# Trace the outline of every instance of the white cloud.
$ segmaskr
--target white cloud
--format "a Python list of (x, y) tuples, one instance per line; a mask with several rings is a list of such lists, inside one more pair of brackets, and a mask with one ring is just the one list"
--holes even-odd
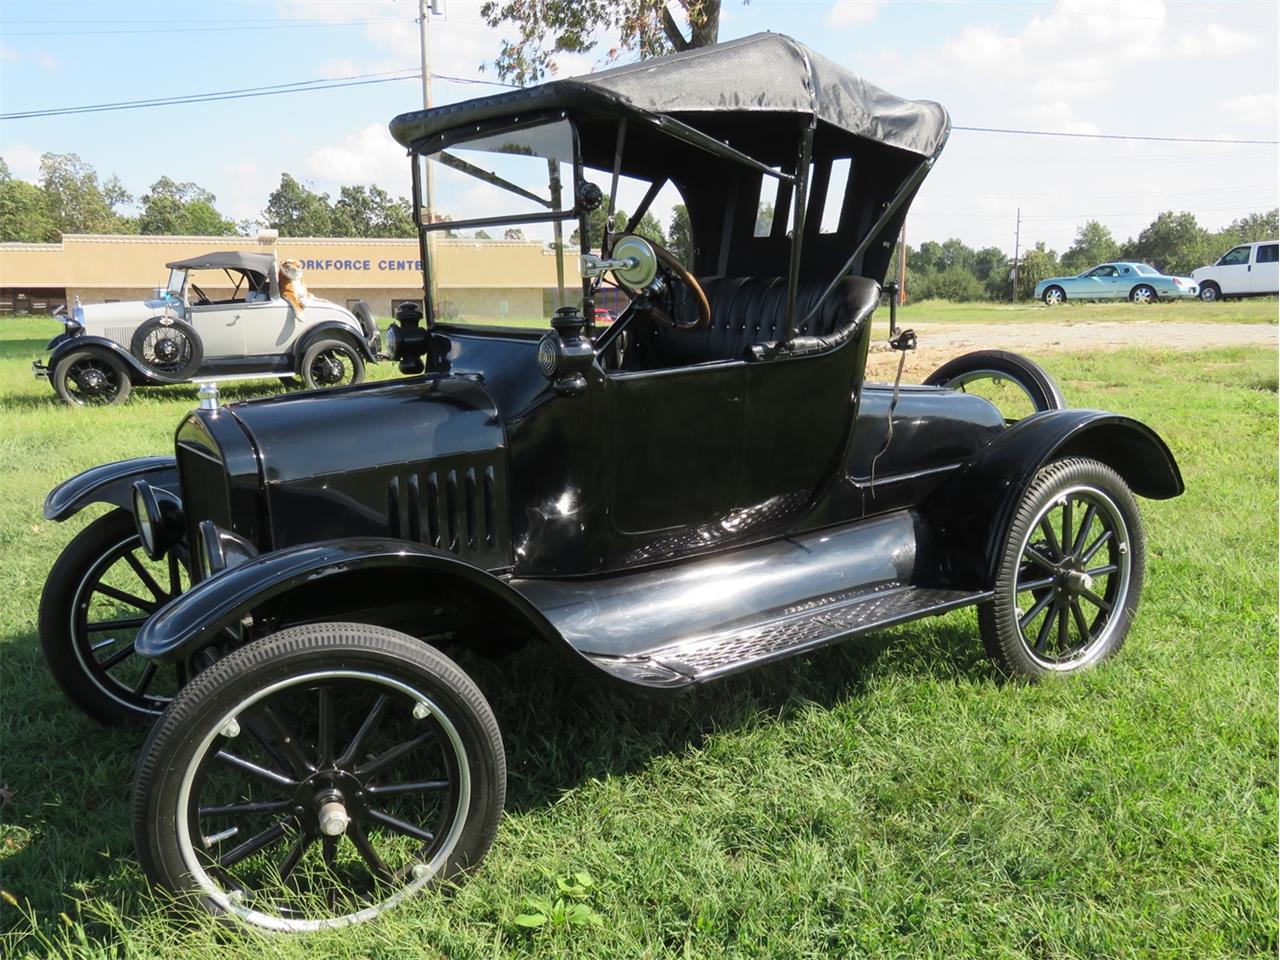
[(1275, 126), (1277, 118), (1277, 111), (1280, 104), (1280, 96), (1274, 93), (1267, 94), (1246, 94), (1233, 97), (1223, 101), (1218, 106), (1218, 111), (1252, 124)]
[(826, 14), (825, 21), (829, 26), (836, 28), (843, 28), (857, 24), (869, 22), (875, 19), (883, 5), (883, 0), (836, 0)]
[(41, 152), (25, 143), (6, 147), (0, 152), (14, 177), (32, 182), (38, 182), (40, 178), (40, 171), (39, 167)]
[(373, 123), (344, 138), (339, 144), (318, 148), (307, 155), (306, 164), (309, 171), (318, 179), (337, 184), (377, 184), (393, 194), (401, 193), (410, 176), (409, 164), (404, 149), (392, 139), (385, 124)]
[(16, 63), (21, 61), (22, 58), (20, 53), (3, 43), (0, 43), (0, 61)]
[(1261, 46), (1261, 39), (1216, 23), (1209, 23), (1194, 34), (1181, 37), (1176, 49), (1178, 54), (1186, 56), (1230, 56), (1246, 52)]
[(47, 71), (53, 71), (58, 69), (60, 65), (59, 61), (55, 57), (45, 54), (39, 56), (37, 61), (40, 67)]

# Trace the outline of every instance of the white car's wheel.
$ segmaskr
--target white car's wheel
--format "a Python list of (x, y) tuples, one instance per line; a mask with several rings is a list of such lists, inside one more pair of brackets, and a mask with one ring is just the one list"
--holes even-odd
[(1216, 283), (1209, 281), (1201, 285), (1199, 296), (1202, 301), (1207, 302), (1214, 302), (1220, 300), (1222, 295), (1221, 291)]

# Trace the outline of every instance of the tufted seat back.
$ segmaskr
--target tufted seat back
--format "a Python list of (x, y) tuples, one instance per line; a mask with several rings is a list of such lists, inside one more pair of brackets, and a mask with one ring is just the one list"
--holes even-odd
[[(787, 280), (783, 278), (740, 278), (710, 277), (700, 281), (711, 307), (711, 321), (707, 328), (690, 334), (660, 327), (658, 334), (658, 349), (664, 365), (679, 366), (722, 360), (744, 359), (752, 345), (777, 341), (785, 335)], [(826, 287), (826, 282), (801, 282), (797, 292), (795, 336), (821, 338), (854, 333), (872, 312), (879, 301), (880, 287), (874, 281), (860, 277), (848, 277), (841, 281), (812, 320), (803, 322)]]

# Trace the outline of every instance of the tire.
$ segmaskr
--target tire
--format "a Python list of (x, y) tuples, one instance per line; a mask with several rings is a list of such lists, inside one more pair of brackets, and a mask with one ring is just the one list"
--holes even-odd
[(133, 388), (129, 370), (123, 361), (105, 350), (86, 349), (73, 352), (58, 362), (52, 373), (52, 385), (60, 399), (72, 406), (109, 406), (125, 403)]
[(1199, 299), (1205, 302), (1215, 302), (1223, 298), (1220, 287), (1214, 282), (1209, 281), (1201, 285)]
[(371, 310), (363, 300), (356, 300), (351, 309), (351, 313), (359, 323), (366, 339), (372, 339), (374, 335), (378, 333), (378, 328)]
[[(190, 898), (227, 922), (292, 932), (338, 927), (372, 918), (425, 887), (443, 884), (479, 862), (492, 843), (505, 801), (506, 759), (496, 720), (480, 691), (450, 659), (416, 639), (384, 628), (352, 623), (318, 623), (288, 629), (235, 650), (196, 676), (179, 694), (153, 728), (140, 754), (133, 790), (132, 819), (139, 860), (149, 879), (171, 893)], [(433, 804), (441, 822), (409, 811)], [(415, 851), (400, 837), (406, 827), (417, 830)], [(321, 719), (322, 703), (329, 704), (327, 728)], [(229, 797), (237, 809), (215, 809)], [(267, 804), (267, 809), (242, 810), (245, 804)]]
[[(75, 706), (99, 722), (110, 725), (151, 723), (159, 716), (182, 681), (181, 671), (155, 667), (132, 654), (133, 635), (148, 615), (184, 588), (185, 560), (176, 551), (154, 564), (145, 557), (132, 515), (123, 509), (116, 509), (92, 522), (70, 542), (56, 561), (46, 581), (39, 606), (38, 630), (44, 658), (56, 682)], [(98, 592), (104, 580), (108, 586), (145, 602), (151, 610)], [(128, 553), (153, 580), (149, 587), (125, 557)], [(103, 630), (91, 629), (96, 624), (129, 621)], [(170, 555), (181, 567), (176, 572), (167, 560)], [(108, 602), (117, 607), (111, 612), (105, 607)]]
[[(1056, 461), (1041, 469), (1021, 500), (1006, 536), (995, 579), (993, 600), (979, 606), (979, 628), (989, 655), (1005, 675), (1029, 680), (1086, 669), (1114, 655), (1122, 647), (1137, 610), (1144, 580), (1145, 536), (1135, 498), (1121, 477), (1112, 468), (1088, 458)], [(1075, 511), (1084, 504), (1084, 515)]]
[(346, 339), (326, 338), (309, 345), (304, 352), (298, 373), (309, 390), (361, 383), (365, 377), (365, 366), (363, 358), (356, 346)]
[(1055, 306), (1065, 302), (1066, 298), (1065, 290), (1061, 287), (1056, 285), (1052, 285), (1046, 289), (1042, 295), (1042, 299), (1045, 304), (1049, 306)]
[[(1065, 408), (1067, 404), (1056, 381), (1037, 363), (1016, 353), (996, 350), (984, 350), (969, 353), (953, 359), (942, 365), (923, 381), (925, 385), (964, 390), (967, 385), (986, 380), (996, 383), (1005, 379), (1018, 387), (1026, 397), (1033, 413)], [(1026, 415), (1025, 405), (1015, 399), (1014, 405), (1021, 409), (1004, 411), (1007, 420), (1019, 419), (1009, 415), (1015, 412)]]
[(202, 340), (196, 330), (183, 320), (166, 317), (153, 317), (140, 325), (131, 337), (130, 352), (148, 370), (161, 377), (176, 380), (185, 380), (196, 374), (204, 359)]
[(1156, 290), (1147, 284), (1139, 284), (1131, 290), (1129, 297), (1130, 303), (1141, 304), (1147, 304), (1156, 302), (1157, 298)]

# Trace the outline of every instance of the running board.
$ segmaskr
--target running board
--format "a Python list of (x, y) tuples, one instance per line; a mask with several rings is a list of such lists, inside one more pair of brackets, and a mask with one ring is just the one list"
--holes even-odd
[(621, 657), (587, 653), (589, 660), (620, 679), (647, 686), (673, 688), (703, 682), (803, 653), (849, 637), (979, 603), (991, 597), (989, 592), (977, 593), (888, 583), (866, 593), (817, 599), (777, 617), (735, 629), (690, 636), (639, 657)]

